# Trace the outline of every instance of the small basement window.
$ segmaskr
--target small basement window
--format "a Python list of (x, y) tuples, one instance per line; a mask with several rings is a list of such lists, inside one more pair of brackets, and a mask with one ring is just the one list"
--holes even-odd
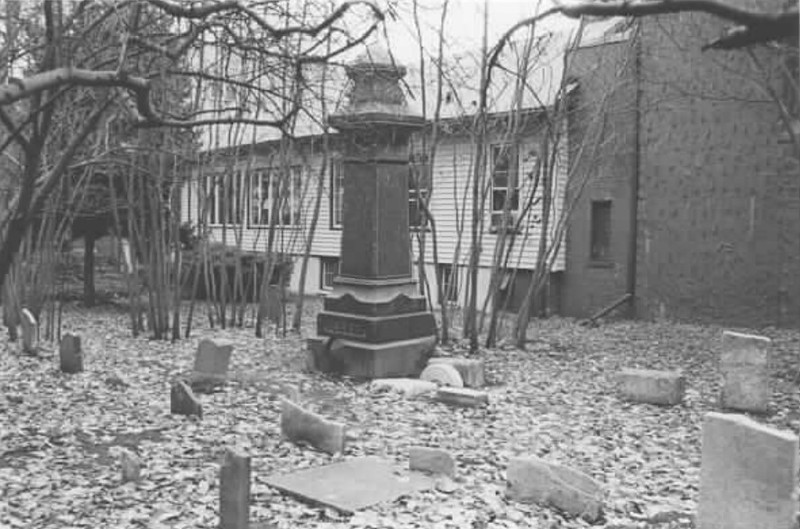
[(590, 248), (590, 259), (593, 261), (611, 261), (611, 222), (612, 200), (593, 200), (591, 204)]
[(340, 260), (334, 257), (332, 258), (321, 258), (321, 275), (320, 288), (323, 290), (332, 290), (334, 285), (334, 278), (339, 272), (339, 266)]

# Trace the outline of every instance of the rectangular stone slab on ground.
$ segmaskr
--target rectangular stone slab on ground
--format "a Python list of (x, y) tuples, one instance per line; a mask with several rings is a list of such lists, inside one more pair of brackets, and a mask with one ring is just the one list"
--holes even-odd
[(320, 416), (304, 409), (286, 399), (281, 400), (281, 417), (280, 421), (281, 431), (285, 437), (294, 442), (305, 442), (317, 449), (330, 454), (340, 453), (344, 451), (345, 439), (345, 425), (327, 420)]
[(644, 403), (668, 406), (678, 405), (682, 402), (685, 391), (685, 379), (681, 373), (677, 371), (623, 368), (618, 376), (620, 394), (627, 400)]
[(795, 526), (794, 521), (797, 504), (794, 494), (798, 467), (798, 437), (792, 432), (779, 430), (759, 423), (745, 416), (712, 412), (706, 414), (703, 426), (700, 489), (696, 525), (698, 529), (791, 529)]
[(367, 456), (316, 468), (301, 470), (291, 474), (268, 477), (266, 481), (268, 485), (287, 493), (313, 503), (333, 508), (344, 513), (350, 514), (376, 504), (393, 501), (404, 495), (433, 488), (435, 484), (435, 479), (416, 472), (401, 473), (388, 461), (376, 456)]

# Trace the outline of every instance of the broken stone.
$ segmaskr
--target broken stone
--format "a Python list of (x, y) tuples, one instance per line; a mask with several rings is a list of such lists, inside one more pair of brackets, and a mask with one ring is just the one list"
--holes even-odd
[(307, 501), (329, 507), (348, 514), (377, 504), (391, 502), (402, 496), (408, 495), (414, 492), (433, 488), (435, 479), (421, 473), (411, 472), (404, 474), (389, 461), (375, 456), (366, 456), (316, 468), (304, 469), (287, 475), (267, 477), (266, 483), (272, 487)]
[(249, 456), (233, 449), (227, 449), (220, 470), (220, 529), (249, 529), (249, 515), (251, 460)]
[(600, 485), (590, 477), (576, 470), (543, 460), (535, 456), (514, 458), (510, 461), (507, 473), (508, 486), (507, 491), (508, 497), (516, 501), (554, 507), (571, 516), (580, 517), (591, 523), (598, 520), (602, 512), (602, 491)]
[(227, 342), (217, 341), (209, 339), (204, 339), (199, 342), (195, 358), (194, 368), (189, 382), (194, 390), (200, 392), (210, 392), (225, 383), (233, 350), (233, 345)]
[(637, 402), (669, 406), (676, 405), (682, 402), (685, 391), (685, 378), (680, 372), (670, 371), (624, 368), (619, 375), (619, 386), (620, 392), (625, 399)]
[(282, 408), (281, 419), (281, 432), (288, 439), (295, 443), (302, 442), (306, 443), (317, 449), (330, 454), (343, 453), (345, 442), (345, 426), (340, 423), (329, 421), (314, 413), (307, 411), (286, 399), (281, 399)]
[(697, 520), (697, 529), (752, 529), (757, 528), (792, 529), (796, 507), (795, 491), (798, 466), (798, 438), (793, 432), (783, 431), (759, 423), (745, 416), (711, 412), (706, 414), (703, 426), (700, 486)]
[(428, 365), (442, 363), (452, 365), (459, 373), (465, 387), (477, 388), (485, 386), (485, 374), (484, 361), (477, 359), (473, 359), (453, 357), (433, 357), (428, 361)]
[(434, 363), (427, 366), (422, 372), (420, 376), (421, 380), (433, 382), (441, 386), (445, 386), (461, 388), (464, 385), (461, 376), (456, 368), (451, 365), (444, 363)]
[(60, 370), (64, 373), (72, 374), (84, 371), (83, 354), (80, 337), (72, 334), (65, 334), (62, 338), (59, 345), (59, 356)]
[(34, 316), (27, 308), (22, 308), (21, 315), (22, 340), (21, 344), (23, 353), (28, 354), (35, 354), (38, 352), (39, 342), (38, 324)]
[(194, 394), (190, 386), (183, 380), (177, 380), (172, 385), (170, 394), (171, 400), (171, 413), (190, 416), (195, 415), (202, 419), (202, 405)]
[(376, 379), (371, 382), (370, 388), (375, 391), (394, 391), (402, 393), (407, 398), (412, 399), (424, 394), (431, 393), (437, 390), (438, 387), (436, 383), (419, 379), (399, 378), (390, 378), (386, 379)]
[(481, 407), (487, 405), (489, 401), (487, 392), (472, 389), (464, 388), (440, 387), (436, 394), (436, 400), (453, 405), (469, 407)]
[(440, 474), (452, 477), (455, 473), (455, 463), (454, 459), (450, 453), (442, 449), (418, 446), (409, 447), (409, 466), (410, 470), (421, 471), (436, 474)]
[(442, 492), (446, 494), (450, 494), (454, 492), (458, 489), (458, 485), (448, 476), (440, 476), (436, 481), (435, 488), (437, 491)]
[(767, 412), (772, 393), (770, 381), (770, 361), (771, 339), (762, 336), (745, 334), (728, 331), (724, 331), (722, 341), (722, 351), (720, 359), (720, 368), (723, 378), (723, 382), (721, 394), (721, 403), (723, 407), (733, 409), (761, 413)]
[(125, 449), (120, 449), (120, 461), (122, 478), (122, 482), (139, 481), (141, 476), (141, 462), (137, 456), (129, 450)]

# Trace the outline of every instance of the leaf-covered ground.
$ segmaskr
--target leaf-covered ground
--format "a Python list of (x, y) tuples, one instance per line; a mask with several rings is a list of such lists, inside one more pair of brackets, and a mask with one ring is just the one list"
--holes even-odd
[[(579, 468), (603, 483), (606, 493), (604, 528), (690, 527), (698, 496), (702, 416), (716, 407), (719, 385), (717, 363), (722, 328), (683, 325), (619, 322), (592, 329), (559, 318), (537, 323), (536, 339), (525, 352), (504, 347), (481, 353), (486, 362), (491, 404), (483, 410), (453, 408), (428, 400), (405, 400), (393, 394), (374, 394), (367, 385), (305, 372), (303, 342), (298, 336), (255, 338), (252, 328), (225, 330), (198, 329), (190, 339), (173, 344), (130, 337), (125, 315), (110, 308), (89, 310), (72, 307), (64, 315), (63, 331), (81, 334), (86, 354), (86, 373), (66, 376), (58, 372), (56, 346), (45, 343), (40, 358), (20, 356), (4, 336), (0, 342), (0, 526), (14, 528), (196, 528), (217, 526), (219, 460), (226, 446), (241, 446), (253, 456), (251, 520), (267, 527), (423, 527), (427, 528), (584, 527), (586, 522), (565, 519), (552, 510), (505, 501), (504, 495), (506, 463), (516, 455), (533, 454)], [(299, 388), (304, 404), (327, 417), (346, 422), (353, 433), (344, 457), (379, 454), (406, 468), (409, 445), (433, 445), (452, 451), (458, 464), (455, 492), (425, 491), (348, 517), (289, 498), (265, 485), (267, 475), (330, 463), (334, 458), (280, 439), (278, 399), (292, 387)], [(191, 366), (197, 342), (206, 336), (235, 342), (231, 380), (221, 392), (202, 396), (205, 417), (199, 421), (169, 414), (169, 382)], [(621, 402), (615, 394), (614, 374), (622, 367), (683, 368), (688, 378), (688, 392), (683, 406), (665, 408)], [(800, 399), (797, 392), (800, 333), (768, 329), (760, 331), (775, 340), (773, 413), (757, 420), (797, 432), (800, 428)], [(121, 484), (118, 449), (133, 449), (145, 463), (140, 482)], [(459, 353), (457, 347), (444, 350), (443, 354)]]

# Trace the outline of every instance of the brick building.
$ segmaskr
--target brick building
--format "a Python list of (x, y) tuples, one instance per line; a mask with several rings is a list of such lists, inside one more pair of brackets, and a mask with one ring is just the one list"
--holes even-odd
[[(586, 317), (630, 292), (634, 302), (623, 306), (634, 317), (760, 326), (771, 325), (794, 326), (800, 324), (800, 174), (797, 151), (789, 139), (772, 91), (797, 118), (796, 84), (797, 80), (797, 42), (785, 53), (777, 48), (728, 51), (702, 51), (702, 45), (720, 36), (725, 24), (705, 14), (685, 14), (644, 18), (636, 22), (624, 38), (613, 38), (575, 52), (571, 74), (580, 82), (575, 104), (580, 108), (570, 126), (572, 171), (591, 175), (579, 201), (566, 242), (566, 265), (562, 290), (562, 313)], [(599, 144), (596, 154), (590, 157), (578, 152), (583, 144)], [(592, 117), (606, 109), (602, 123)]]

